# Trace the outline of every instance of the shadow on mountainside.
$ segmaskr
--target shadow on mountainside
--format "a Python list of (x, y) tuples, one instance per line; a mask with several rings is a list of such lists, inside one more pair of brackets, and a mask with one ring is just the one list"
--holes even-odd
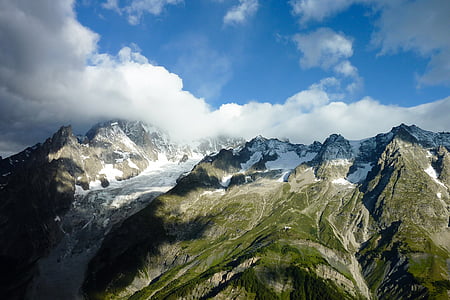
[(0, 190), (0, 242), (2, 246), (0, 250), (0, 292), (3, 299), (23, 299), (30, 282), (37, 271), (36, 262), (41, 258), (49, 253), (50, 249), (60, 241), (63, 235), (56, 217), (64, 214), (69, 210), (74, 199), (75, 179), (83, 170), (70, 159), (59, 159), (48, 162), (45, 156), (40, 155), (35, 157), (28, 163), (24, 163), (17, 167), (9, 176), (7, 185)]
[(177, 220), (169, 216), (164, 212), (165, 204), (159, 196), (151, 202), (147, 207), (124, 221), (121, 225), (115, 228), (106, 236), (100, 249), (94, 259), (90, 262), (83, 288), (86, 297), (90, 299), (103, 299), (106, 293), (116, 294), (131, 284), (134, 278), (144, 267), (149, 256), (161, 255), (160, 246), (176, 242), (193, 240), (200, 238), (208, 227), (208, 223), (211, 218), (209, 215), (201, 216), (185, 222), (167, 220)]

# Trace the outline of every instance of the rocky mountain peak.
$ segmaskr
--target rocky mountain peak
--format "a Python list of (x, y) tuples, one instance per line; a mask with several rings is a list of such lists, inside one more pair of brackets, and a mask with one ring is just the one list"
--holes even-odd
[(394, 137), (400, 138), (406, 141), (413, 143), (417, 143), (426, 148), (434, 148), (440, 145), (450, 147), (450, 133), (446, 132), (439, 132), (437, 133), (425, 130), (422, 129), (415, 125), (407, 125), (402, 123), (402, 124), (396, 127), (392, 128), (391, 132), (393, 133)]
[(260, 150), (267, 149), (268, 146), (267, 141), (270, 140), (260, 135), (259, 135), (257, 136), (246, 143), (245, 146), (246, 147), (250, 149)]
[(353, 159), (356, 155), (355, 151), (349, 141), (345, 139), (342, 135), (338, 134), (332, 134), (326, 139), (321, 148), (315, 160), (320, 162), (321, 161), (328, 161), (340, 159)]
[(51, 153), (52, 152), (56, 152), (67, 144), (73, 143), (77, 143), (77, 138), (73, 135), (73, 131), (71, 126), (69, 125), (67, 126), (63, 126), (53, 135), (51, 139), (47, 140), (47, 143), (50, 148)]

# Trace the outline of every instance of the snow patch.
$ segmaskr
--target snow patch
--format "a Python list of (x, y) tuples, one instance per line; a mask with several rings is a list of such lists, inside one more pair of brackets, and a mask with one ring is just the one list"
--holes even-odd
[[(86, 195), (89, 191), (90, 190), (85, 191), (80, 185), (75, 185), (75, 191), (74, 195), (77, 196), (82, 196)], [(90, 187), (91, 189), (91, 184)]]
[(225, 194), (225, 190), (223, 189), (217, 189), (213, 191), (205, 191), (200, 195), (202, 196), (206, 195), (210, 195), (218, 193), (223, 194), (221, 195)]
[(367, 177), (368, 173), (372, 170), (373, 166), (369, 163), (364, 163), (366, 164), (359, 165), (357, 168), (357, 170), (347, 176), (347, 180), (352, 183), (358, 183), (364, 181)]
[(290, 152), (281, 153), (277, 153), (278, 157), (277, 159), (273, 161), (268, 161), (265, 166), (269, 169), (282, 169), (286, 170), (289, 169), (293, 169), (304, 162), (311, 160), (315, 155), (315, 153), (309, 153), (303, 157), (299, 157), (297, 153), (293, 151), (288, 151)]
[(332, 165), (343, 166), (353, 163), (350, 160), (346, 159), (334, 159), (336, 160), (331, 160), (330, 163)]
[(123, 176), (123, 172), (119, 170), (114, 168), (113, 164), (105, 164), (104, 168), (98, 173), (100, 174), (104, 174), (108, 180), (109, 181), (116, 181), (116, 177), (121, 177)]
[(343, 185), (353, 185), (352, 183), (347, 180), (343, 178), (337, 178), (339, 179), (335, 179), (331, 182), (334, 184)]
[(285, 172), (281, 175), (281, 177), (276, 181), (281, 182), (288, 182), (289, 174), (290, 176), (291, 172), (290, 170)]
[(293, 169), (300, 164), (302, 160), (301, 159), (296, 152), (290, 151), (291, 152), (282, 153), (278, 153), (278, 158), (275, 160), (266, 162), (266, 167), (269, 169)]
[(437, 177), (437, 173), (434, 168), (430, 165), (427, 169), (424, 170), (431, 178), (436, 179), (437, 179), (438, 175)]
[(57, 215), (54, 219), (55, 222), (60, 222), (61, 220), (59, 216)]
[(80, 157), (84, 160), (88, 159), (91, 157), (89, 156), (81, 155)]
[(244, 163), (241, 163), (241, 172), (248, 170), (248, 169), (256, 163), (260, 161), (262, 158), (263, 157), (261, 152), (256, 152), (252, 154), (252, 155), (248, 161)]
[(132, 161), (129, 157), (127, 160), (129, 167), (135, 169), (139, 170), (139, 167), (133, 162)]
[(167, 157), (164, 153), (158, 153), (158, 159), (155, 161), (148, 161), (148, 166), (145, 171), (154, 171), (161, 170), (167, 165), (172, 165), (173, 163), (174, 162), (170, 162)]
[(89, 182), (89, 189), (92, 190), (99, 189), (101, 188), (101, 184), (100, 180), (97, 180)]
[(424, 170), (436, 183), (446, 188), (447, 190), (447, 187), (438, 179), (438, 175), (435, 169), (434, 169), (430, 164), (428, 168)]
[(359, 140), (357, 141), (349, 141), (349, 143), (352, 149), (352, 154), (353, 152), (354, 157), (358, 156), (358, 155), (360, 152), (360, 147), (362, 143), (363, 142), (366, 140)]
[(442, 198), (442, 194), (443, 193), (439, 192), (435, 194), (437, 195), (436, 196), (440, 199)]
[[(130, 193), (123, 195), (119, 195), (115, 197), (109, 205), (110, 208), (117, 209), (129, 204), (131, 202), (136, 200), (137, 199), (141, 196), (147, 193), (149, 191), (143, 190), (138, 190), (140, 191)], [(155, 187), (150, 190), (153, 192), (158, 191), (162, 193), (166, 192), (169, 189), (165, 187)]]
[(220, 183), (224, 188), (225, 186), (225, 188), (229, 186), (231, 179), (233, 175), (226, 175), (228, 176), (224, 176), (221, 181)]

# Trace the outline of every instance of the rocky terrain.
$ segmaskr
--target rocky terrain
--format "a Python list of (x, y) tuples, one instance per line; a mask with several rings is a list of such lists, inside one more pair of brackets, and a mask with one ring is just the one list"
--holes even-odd
[(83, 290), (87, 299), (368, 299), (448, 299), (450, 290), (449, 163), (450, 134), (425, 131), (417, 127), (402, 125), (387, 133), (359, 141), (349, 141), (339, 135), (332, 135), (325, 141), (307, 146), (258, 137), (240, 147), (205, 157), (189, 174), (180, 178), (174, 188), (154, 200), (146, 207), (109, 232), (99, 251), (90, 262)]
[(161, 130), (143, 123), (116, 120), (97, 124), (83, 136), (75, 136), (70, 126), (62, 128), (42, 144), (38, 144), (8, 158), (0, 160), (0, 239), (2, 246), (0, 250), (1, 280), (0, 288), (4, 299), (75, 299), (81, 296), (79, 291), (89, 259), (94, 255), (104, 236), (112, 227), (147, 205), (153, 198), (174, 186), (178, 177), (192, 168), (205, 154), (242, 143), (239, 139), (219, 137), (197, 141), (195, 145), (182, 145), (175, 143)]
[(162, 131), (145, 123), (116, 120), (97, 124), (84, 136), (75, 136), (70, 127), (62, 127), (53, 137), (18, 154), (0, 161), (0, 232), (1, 290), (3, 299), (373, 299), (449, 299), (450, 279), (450, 133), (435, 133), (402, 124), (389, 132), (359, 141), (350, 141), (337, 134), (330, 135), (323, 143), (304, 145), (259, 136), (244, 144), (240, 139), (221, 137), (206, 139), (185, 146), (175, 143)]

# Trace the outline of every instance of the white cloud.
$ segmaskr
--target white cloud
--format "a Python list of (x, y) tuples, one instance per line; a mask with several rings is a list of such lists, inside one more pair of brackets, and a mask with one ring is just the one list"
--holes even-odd
[(144, 14), (147, 13), (154, 15), (160, 15), (163, 11), (164, 7), (168, 5), (176, 5), (184, 2), (184, 0), (132, 0), (130, 4), (124, 7), (119, 6), (118, 0), (107, 0), (102, 4), (103, 8), (113, 10), (121, 14), (124, 12), (127, 14), (128, 21), (131, 25), (135, 25), (139, 24)]
[(223, 20), (225, 25), (233, 25), (245, 23), (248, 18), (252, 16), (257, 12), (259, 4), (257, 0), (239, 0), (239, 5), (233, 6), (225, 15)]
[(446, 85), (450, 85), (450, 49), (442, 50), (437, 53), (432, 55), (430, 61), (427, 66), (425, 73), (419, 78), (419, 87), (422, 85), (438, 85), (442, 84)]
[[(335, 84), (339, 89), (337, 89), (333, 98), (344, 98), (344, 92), (352, 94), (361, 89), (363, 80), (359, 76), (357, 68), (350, 63), (349, 59), (353, 54), (353, 42), (351, 38), (347, 37), (341, 33), (337, 33), (329, 28), (320, 28), (315, 31), (310, 33), (293, 35), (293, 39), (298, 49), (302, 54), (300, 61), (301, 67), (306, 69), (316, 67), (326, 70), (331, 70), (340, 77), (335, 81), (339, 81), (339, 85)], [(340, 85), (340, 81), (350, 81), (344, 91), (340, 89)]]
[[(403, 122), (417, 125), (430, 130), (448, 130), (450, 122), (446, 114), (450, 108), (450, 98), (424, 105), (409, 108), (379, 104), (376, 100), (366, 97), (353, 103), (346, 103), (339, 101), (333, 101), (327, 93), (319, 88), (320, 85), (313, 85), (309, 89), (299, 92), (288, 99), (282, 104), (276, 104), (252, 102), (244, 105), (232, 104), (231, 108), (224, 105), (218, 110), (211, 113), (215, 116), (216, 125), (222, 128), (223, 132), (234, 135), (239, 134), (247, 138), (251, 138), (258, 134), (270, 137), (278, 137), (282, 136), (289, 137), (291, 141), (301, 143), (310, 143), (315, 140), (323, 141), (330, 133), (340, 133), (350, 139), (359, 139), (373, 136), (381, 132), (386, 132)], [(233, 113), (229, 113), (230, 109)]]
[(335, 72), (343, 75), (349, 77), (356, 77), (358, 74), (357, 68), (352, 65), (348, 60), (343, 60), (345, 61), (341, 61), (339, 64), (335, 65), (334, 70)]
[(334, 66), (342, 60), (353, 56), (352, 40), (341, 34), (335, 32), (329, 28), (320, 28), (313, 32), (308, 34), (298, 34), (294, 35), (293, 39), (297, 46), (298, 50), (302, 52), (302, 56), (300, 60), (300, 65), (304, 68), (320, 67), (324, 69), (328, 69)]
[(310, 21), (321, 21), (328, 17), (343, 11), (355, 3), (368, 2), (365, 0), (291, 0), (289, 2), (292, 8), (292, 13), (295, 15), (300, 17), (300, 22), (304, 24)]
[[(366, 98), (349, 104), (340, 101), (341, 97), (333, 92), (341, 86), (341, 80), (334, 77), (326, 78), (305, 90), (300, 91), (280, 104), (252, 102), (242, 105), (231, 103), (222, 105), (219, 109), (214, 110), (203, 100), (184, 90), (181, 78), (163, 67), (152, 64), (136, 50), (124, 46), (116, 56), (97, 52), (98, 35), (78, 23), (73, 12), (73, 1), (33, 0), (29, 6), (22, 6), (23, 2), (12, 0), (0, 2), (0, 125), (0, 155), (17, 151), (21, 148), (42, 141), (63, 124), (72, 123), (77, 133), (86, 130), (95, 122), (112, 118), (140, 119), (164, 128), (177, 138), (187, 140), (215, 134), (229, 134), (250, 138), (258, 134), (269, 136), (286, 136), (295, 142), (309, 143), (314, 139), (322, 140), (329, 134), (339, 132), (352, 139), (363, 138), (384, 131), (403, 122), (416, 124), (430, 130), (448, 130), (450, 123), (448, 116), (450, 109), (450, 97), (441, 101), (410, 108), (383, 105), (372, 99)], [(342, 55), (344, 63), (351, 51), (347, 48)], [(44, 8), (40, 10), (31, 7), (36, 3)]]
[(450, 36), (449, 32), (450, 24), (449, 12), (450, 8), (450, 0), (417, 0), (413, 1), (403, 0), (291, 0), (292, 13), (299, 17), (300, 23), (304, 25), (312, 21), (321, 21), (344, 11), (354, 4), (364, 5), (375, 14), (375, 27), (372, 40), (373, 44), (381, 49), (380, 55), (394, 54), (406, 51), (412, 51), (429, 60), (426, 70), (418, 78), (418, 85), (450, 85)]
[(120, 8), (119, 5), (118, 0), (106, 0), (102, 5), (103, 8), (113, 10), (121, 14)]

